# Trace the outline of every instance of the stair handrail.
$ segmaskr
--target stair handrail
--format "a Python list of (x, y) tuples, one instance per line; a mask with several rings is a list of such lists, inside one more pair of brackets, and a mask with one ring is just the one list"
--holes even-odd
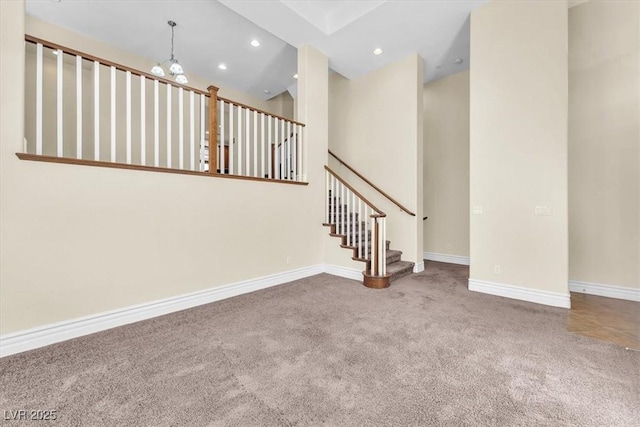
[(330, 173), (340, 182), (347, 188), (351, 191), (364, 202), (372, 209), (376, 212), (376, 217), (386, 217), (386, 214), (367, 199), (360, 193), (356, 190), (327, 165), (324, 166), (324, 169)]
[(393, 198), (377, 186), (370, 181), (339, 157), (330, 150), (327, 152), (339, 162), (370, 186), (373, 188), (397, 206), (403, 211), (412, 216), (416, 216), (416, 214), (411, 211)]

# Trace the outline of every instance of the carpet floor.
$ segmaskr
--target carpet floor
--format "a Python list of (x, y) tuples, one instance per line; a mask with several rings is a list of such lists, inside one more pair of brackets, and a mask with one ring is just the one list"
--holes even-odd
[(21, 409), (57, 410), (57, 421), (23, 424), (79, 426), (438, 426), (639, 426), (640, 417), (640, 353), (627, 351), (622, 347), (566, 332), (567, 311), (467, 291), (467, 267), (428, 262), (425, 271), (396, 281), (386, 290), (368, 290), (357, 282), (324, 274), (246, 295), (0, 359), (0, 424), (13, 425), (5, 412)]

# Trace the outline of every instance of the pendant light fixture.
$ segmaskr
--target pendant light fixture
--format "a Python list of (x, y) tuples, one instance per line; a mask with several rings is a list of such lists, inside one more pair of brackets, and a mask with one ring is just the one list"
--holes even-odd
[(158, 63), (151, 69), (151, 73), (156, 76), (161, 77), (165, 76), (164, 64), (170, 63), (168, 71), (168, 75), (175, 76), (175, 81), (180, 84), (184, 84), (189, 83), (185, 75), (182, 67), (174, 56), (174, 29), (177, 24), (173, 21), (169, 20), (168, 24), (171, 28), (171, 51), (170, 58)]

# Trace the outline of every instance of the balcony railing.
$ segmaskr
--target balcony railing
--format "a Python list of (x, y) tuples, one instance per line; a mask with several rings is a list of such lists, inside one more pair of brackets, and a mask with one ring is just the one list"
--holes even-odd
[(50, 158), (97, 162), (148, 168), (168, 169), (220, 175), (302, 183), (306, 181), (306, 142), (304, 136), (304, 124), (228, 99), (217, 96), (218, 88), (211, 86), (205, 91), (188, 86), (50, 42), (26, 36), (26, 70), (25, 153)]

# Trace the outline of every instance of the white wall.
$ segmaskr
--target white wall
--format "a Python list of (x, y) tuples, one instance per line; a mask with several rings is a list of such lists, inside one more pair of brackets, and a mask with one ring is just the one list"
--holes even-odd
[[(325, 160), (309, 155), (310, 186), (301, 186), (23, 161), (18, 160), (14, 153), (22, 151), (25, 88), (24, 83), (24, 1), (1, 1), (0, 6), (0, 89), (1, 138), (0, 151), (0, 265), (0, 321), (0, 333), (4, 334), (98, 313), (321, 263), (323, 231), (320, 208), (317, 218), (309, 214), (309, 207), (322, 204), (324, 182), (316, 178)], [(85, 38), (77, 38), (42, 23), (30, 31), (34, 35), (139, 68), (149, 65), (144, 59)], [(221, 89), (220, 94), (245, 102), (247, 97), (228, 89)], [(317, 140), (311, 135), (307, 142), (313, 147)], [(326, 139), (321, 144), (318, 150), (326, 151)], [(197, 78), (189, 76), (196, 86)]]
[(433, 254), (451, 255), (468, 259), (469, 252), (469, 71), (464, 71), (459, 73), (425, 84), (423, 96), (424, 108), (424, 215), (429, 217), (424, 222), (424, 251)]
[(422, 262), (423, 247), (422, 242), (422, 108), (422, 59), (415, 53), (400, 61), (353, 80), (349, 80), (335, 73), (330, 76), (330, 109), (329, 146), (332, 151), (375, 184), (416, 214), (416, 217), (409, 216), (354, 175), (331, 159), (330, 166), (387, 215), (387, 238), (392, 241), (391, 248), (402, 250), (404, 260)]
[(569, 263), (571, 280), (640, 289), (640, 2), (601, 2), (591, 1), (569, 9)]
[[(567, 43), (567, 2), (518, 1), (510, 2), (494, 1), (476, 9), (471, 16), (470, 125), (470, 205), (482, 206), (483, 214), (470, 216), (470, 284), (483, 285), (486, 292), (514, 292), (517, 297), (564, 306), (568, 306), (567, 143), (567, 96), (568, 88)], [(536, 206), (551, 206), (551, 215), (534, 215)], [(495, 266), (500, 266), (500, 274), (496, 274)], [(516, 286), (515, 290), (504, 285)]]

